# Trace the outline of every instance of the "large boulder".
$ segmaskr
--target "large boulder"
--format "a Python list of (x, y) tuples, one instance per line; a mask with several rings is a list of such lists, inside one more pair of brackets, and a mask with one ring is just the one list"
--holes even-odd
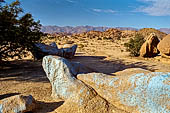
[(118, 109), (114, 106), (107, 102), (107, 101), (97, 94), (95, 90), (91, 87), (85, 84), (81, 81), (77, 79), (76, 79), (75, 75), (79, 74), (77, 73), (82, 73), (72, 64), (74, 64), (63, 58), (54, 56), (46, 56), (43, 58), (43, 62), (42, 64), (48, 78), (49, 79), (52, 86), (52, 97), (55, 99), (61, 99), (65, 101), (65, 102), (62, 106), (57, 109), (57, 113), (114, 113), (112, 112), (119, 113), (126, 113), (126, 112), (120, 109)]
[[(96, 92), (110, 103), (119, 109), (122, 109), (130, 113), (169, 113), (170, 111), (170, 107), (169, 103), (170, 97), (170, 85), (169, 83), (170, 73), (154, 72), (150, 72), (146, 70), (135, 68), (137, 69), (128, 69), (124, 71), (115, 74), (119, 75), (117, 76), (111, 76), (100, 73), (96, 73), (82, 74), (77, 75), (77, 78), (81, 80), (88, 85), (94, 88)], [(134, 73), (135, 71), (141, 73)]]
[(151, 33), (147, 38), (145, 42), (141, 47), (140, 52), (140, 56), (143, 57), (152, 57), (156, 56), (159, 52), (157, 48), (157, 46), (159, 42), (159, 40), (157, 36), (153, 33)]
[(170, 112), (169, 100), (170, 98), (170, 87), (169, 83), (170, 73), (152, 72), (139, 68), (127, 69), (121, 72), (113, 73), (118, 76), (110, 76), (105, 74), (99, 73), (87, 73), (85, 74), (76, 69), (78, 66), (75, 67), (72, 62), (60, 57), (51, 56), (47, 56), (43, 58), (43, 64), (42, 64), (47, 76), (49, 79), (52, 86), (52, 94), (53, 98), (58, 100), (59, 98), (64, 100), (66, 102), (62, 106), (57, 109), (57, 113), (125, 113), (168, 113)]
[(160, 42), (157, 47), (158, 47), (159, 52), (160, 50), (161, 55), (166, 57), (169, 58), (170, 58), (170, 34), (166, 36), (165, 36)]
[(44, 56), (49, 55), (55, 55), (67, 58), (73, 58), (75, 54), (77, 47), (77, 45), (73, 45), (67, 48), (63, 48), (59, 49), (58, 48), (55, 42), (51, 43), (50, 45), (48, 45), (41, 43), (36, 43), (35, 46), (39, 49), (34, 53), (33, 53), (35, 58), (40, 59), (42, 59)]
[(22, 113), (26, 112), (31, 111), (35, 108), (35, 101), (33, 97), (31, 95), (27, 96), (20, 95), (16, 95), (14, 96), (10, 96), (12, 97), (5, 98), (1, 100), (0, 101), (0, 113)]

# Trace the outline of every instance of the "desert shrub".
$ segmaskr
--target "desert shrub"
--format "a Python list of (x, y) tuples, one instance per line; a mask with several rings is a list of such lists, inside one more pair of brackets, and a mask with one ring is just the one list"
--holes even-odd
[(22, 9), (20, 6), (20, 2), (17, 0), (11, 3), (12, 4), (7, 4), (2, 0), (0, 2), (0, 61), (8, 58), (19, 57), (19, 58), (27, 51), (35, 52), (33, 51), (35, 50), (34, 43), (40, 42), (41, 37), (43, 34), (41, 31), (40, 33), (41, 25), (39, 21), (35, 22), (31, 14), (28, 13), (24, 14)]
[(73, 44), (75, 42), (73, 41), (66, 41), (67, 44)]
[(103, 37), (103, 40), (114, 40), (110, 37)]
[(136, 34), (134, 38), (132, 38), (126, 43), (123, 45), (125, 46), (127, 51), (129, 51), (131, 56), (138, 56), (141, 54), (139, 52), (142, 45), (145, 41), (143, 36), (140, 34)]
[(97, 40), (102, 40), (102, 38), (100, 37), (98, 37)]
[(57, 38), (55, 36), (51, 36), (47, 38), (50, 39), (52, 39), (50, 40)]
[(84, 48), (84, 45), (83, 44), (79, 44), (78, 47), (80, 48)]

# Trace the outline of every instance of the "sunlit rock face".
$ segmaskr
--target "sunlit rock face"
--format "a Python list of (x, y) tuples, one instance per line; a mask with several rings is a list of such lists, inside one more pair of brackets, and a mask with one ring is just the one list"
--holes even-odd
[(158, 53), (159, 55), (159, 50), (157, 48), (158, 43), (160, 42), (157, 36), (155, 35), (157, 34), (151, 33), (147, 38), (143, 45), (141, 46), (140, 51), (140, 56), (143, 57), (155, 57)]
[(166, 36), (160, 41), (160, 43), (158, 45), (158, 49), (163, 57), (170, 58), (170, 34)]
[(74, 112), (83, 113), (125, 113), (166, 113), (170, 112), (169, 102), (170, 96), (170, 87), (169, 83), (170, 73), (155, 72), (151, 72), (140, 68), (128, 69), (114, 74), (118, 76), (110, 76), (105, 74), (99, 73), (86, 73), (80, 71), (81, 65), (73, 65), (76, 64), (65, 59), (60, 57), (51, 56), (47, 56), (43, 58), (43, 62), (42, 64), (48, 78), (52, 86), (52, 95), (55, 100), (59, 98), (64, 100), (65, 102), (58, 110), (59, 113), (70, 113)]

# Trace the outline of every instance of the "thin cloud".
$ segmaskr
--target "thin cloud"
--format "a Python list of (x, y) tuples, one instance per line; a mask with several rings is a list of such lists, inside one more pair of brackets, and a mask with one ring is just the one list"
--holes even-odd
[(142, 12), (152, 16), (170, 16), (170, 0), (137, 0), (145, 3), (146, 3), (146, 6), (142, 6), (136, 9), (137, 12)]
[(77, 1), (69, 0), (65, 0), (70, 3), (75, 3)]
[(117, 12), (111, 9), (105, 9), (107, 10), (101, 9), (92, 9), (92, 11), (100, 13), (115, 13)]

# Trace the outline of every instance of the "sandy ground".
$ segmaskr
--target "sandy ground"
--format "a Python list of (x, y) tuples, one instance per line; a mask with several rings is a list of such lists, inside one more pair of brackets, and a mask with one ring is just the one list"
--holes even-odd
[[(7, 64), (0, 68), (0, 99), (14, 95), (19, 94), (31, 94), (38, 102), (38, 106), (34, 113), (56, 113), (55, 110), (65, 102), (61, 100), (55, 101), (50, 97), (51, 91), (51, 86), (43, 70), (41, 65), (41, 61), (36, 61), (34, 62), (30, 60), (22, 60), (20, 61), (12, 61), (8, 64)], [(120, 41), (116, 42), (106, 41), (105, 42), (101, 41), (96, 41), (92, 40), (85, 43), (84, 43), (80, 41), (79, 40), (78, 45), (82, 43), (83, 47), (82, 46), (78, 48), (76, 55), (72, 60), (73, 61), (80, 62), (98, 72), (105, 73), (105, 74), (114, 75), (115, 72), (123, 70), (129, 68), (141, 68), (149, 70), (155, 72), (169, 72), (170, 70), (170, 59), (163, 58), (160, 56), (154, 57), (156, 58), (139, 58), (129, 57), (128, 54), (123, 46)]]

